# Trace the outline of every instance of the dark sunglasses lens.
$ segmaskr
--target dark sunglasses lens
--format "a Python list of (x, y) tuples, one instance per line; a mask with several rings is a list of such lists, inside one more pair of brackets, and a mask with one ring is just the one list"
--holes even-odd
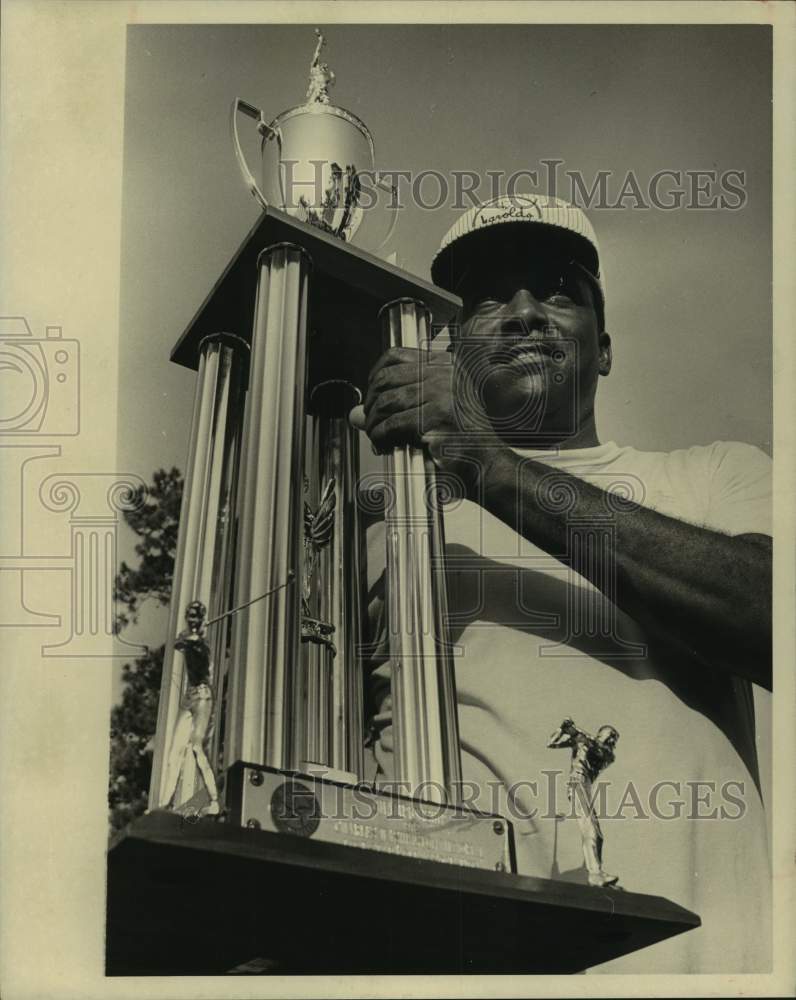
[(495, 265), (485, 266), (478, 272), (470, 272), (459, 291), (467, 307), (491, 300), (501, 303), (509, 301), (520, 287), (527, 289), (538, 301), (543, 301), (557, 294), (565, 293), (574, 298), (577, 297), (580, 284), (578, 270), (572, 263), (543, 265), (518, 272), (516, 265), (510, 268)]

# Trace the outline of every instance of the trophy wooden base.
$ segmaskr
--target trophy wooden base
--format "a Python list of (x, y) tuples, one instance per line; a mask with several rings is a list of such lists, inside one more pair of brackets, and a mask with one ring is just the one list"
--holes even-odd
[(210, 818), (196, 820), (156, 810), (132, 824), (112, 844), (108, 860), (106, 971), (107, 975), (352, 974), (575, 973), (699, 926), (698, 916), (660, 897), (460, 867), (315, 841), (297, 836), (236, 827)]

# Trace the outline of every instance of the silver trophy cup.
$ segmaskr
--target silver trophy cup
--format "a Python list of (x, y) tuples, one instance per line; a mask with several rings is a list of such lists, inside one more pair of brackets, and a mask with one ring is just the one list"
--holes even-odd
[[(394, 187), (378, 177), (375, 171), (375, 150), (371, 132), (358, 117), (345, 109), (330, 103), (328, 92), (335, 76), (319, 58), (325, 39), (317, 30), (318, 42), (310, 69), (310, 78), (305, 103), (282, 112), (270, 121), (261, 109), (239, 98), (234, 99), (231, 112), (231, 129), (236, 158), (247, 186), (263, 208), (272, 205), (345, 241), (351, 241), (360, 228), (364, 218), (364, 204), (376, 206), (379, 191), (390, 195), (390, 218), (386, 234), (372, 250), (379, 250), (391, 238), (397, 218), (397, 193)], [(249, 167), (241, 145), (238, 124), (240, 113), (254, 120), (261, 139), (262, 169), (262, 187), (258, 183)]]

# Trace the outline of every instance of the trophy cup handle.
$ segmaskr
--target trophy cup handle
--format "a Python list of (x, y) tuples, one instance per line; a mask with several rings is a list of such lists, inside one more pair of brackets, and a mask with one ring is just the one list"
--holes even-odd
[(246, 159), (240, 144), (237, 123), (238, 112), (240, 112), (257, 121), (257, 128), (263, 138), (263, 142), (270, 138), (281, 139), (278, 129), (273, 129), (266, 121), (263, 113), (260, 109), (237, 97), (232, 104), (230, 122), (233, 145), (239, 168), (247, 186), (255, 198), (264, 209), (268, 209), (268, 201), (262, 193), (253, 175), (249, 169)]

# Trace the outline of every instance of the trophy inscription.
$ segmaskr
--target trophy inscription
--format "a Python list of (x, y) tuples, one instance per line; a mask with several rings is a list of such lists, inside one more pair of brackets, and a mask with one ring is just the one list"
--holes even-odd
[(327, 843), (488, 871), (511, 871), (512, 846), (510, 826), (502, 819), (472, 812), (464, 807), (444, 808), (383, 791), (377, 792), (364, 785), (350, 786), (324, 781), (286, 779), (284, 775), (270, 769), (237, 765), (229, 774), (230, 792), (236, 803), (233, 812), (238, 815), (242, 826), (310, 838)]

